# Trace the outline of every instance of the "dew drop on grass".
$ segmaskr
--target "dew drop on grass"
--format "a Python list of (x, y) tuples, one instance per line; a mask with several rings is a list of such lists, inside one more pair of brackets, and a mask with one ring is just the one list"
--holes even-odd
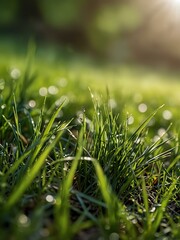
[(144, 103), (140, 103), (142, 104), (139, 104), (138, 108), (139, 112), (144, 113), (147, 111), (147, 105)]
[(6, 108), (6, 104), (3, 104), (1, 107), (1, 109), (5, 109)]
[(137, 224), (138, 223), (137, 219), (134, 218), (132, 221), (133, 224)]
[(156, 211), (156, 208), (155, 207), (151, 207), (153, 208), (149, 211), (152, 213)]
[[(130, 215), (128, 216), (128, 220), (130, 220), (133, 224), (137, 224), (137, 219), (134, 217), (136, 216)], [(133, 202), (136, 202), (134, 201), (136, 200), (132, 199)]]
[(132, 116), (130, 116), (127, 120), (128, 125), (132, 125), (134, 122), (134, 117)]
[(46, 96), (48, 92), (47, 88), (45, 87), (41, 87), (39, 90), (39, 95), (42, 96)]
[[(69, 169), (69, 164), (70, 163), (66, 162), (65, 161), (63, 169), (64, 171), (68, 171)], [(64, 156), (65, 158), (69, 156), (67, 153), (67, 155), (65, 154)], [(66, 150), (65, 148), (64, 150)]]
[(62, 96), (60, 96), (62, 97), (58, 99), (55, 103), (55, 104), (57, 107), (61, 105), (63, 102), (63, 106), (65, 106), (69, 103), (69, 99), (68, 96), (64, 95)]
[(164, 119), (166, 120), (170, 120), (172, 117), (172, 112), (168, 110), (163, 111), (163, 115), (162, 113)]
[(90, 92), (92, 100), (93, 98), (94, 100), (94, 94), (91, 92)]
[(17, 68), (12, 68), (10, 72), (10, 76), (14, 79), (18, 79), (20, 77), (21, 73), (19, 69)]
[(137, 137), (134, 142), (134, 143), (139, 144), (141, 143), (141, 138), (139, 138)]
[(164, 234), (168, 234), (168, 233), (172, 232), (172, 231), (171, 227), (167, 227), (163, 230)]
[(156, 135), (153, 137), (153, 141), (156, 142), (160, 140), (160, 136)]
[(55, 200), (53, 196), (49, 194), (49, 195), (46, 196), (46, 201), (49, 203), (54, 203)]
[(54, 135), (52, 135), (51, 140), (54, 140), (56, 136)]

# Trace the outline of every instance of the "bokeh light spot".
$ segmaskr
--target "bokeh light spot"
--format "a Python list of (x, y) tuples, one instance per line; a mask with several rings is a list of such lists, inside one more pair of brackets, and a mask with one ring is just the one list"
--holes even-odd
[(69, 103), (69, 99), (68, 96), (64, 95), (62, 96), (61, 97), (61, 98), (56, 101), (55, 104), (57, 107), (61, 105), (63, 102), (63, 106), (65, 106)]
[(139, 112), (144, 113), (147, 111), (147, 105), (144, 103), (140, 103), (142, 104), (139, 104), (138, 108)]
[(34, 100), (30, 100), (28, 103), (29, 107), (34, 108), (36, 105), (36, 101)]
[(164, 119), (167, 120), (171, 120), (172, 118), (172, 112), (168, 110), (163, 111), (163, 115), (162, 113)]
[(153, 137), (153, 141), (156, 142), (160, 140), (160, 136), (156, 135)]
[(41, 87), (39, 90), (40, 97), (41, 96), (46, 96), (48, 92), (47, 88), (45, 87)]
[(53, 196), (51, 195), (47, 195), (46, 197), (46, 201), (49, 203), (53, 203), (55, 200)]
[(113, 99), (109, 99), (108, 104), (109, 107), (113, 109), (117, 107), (117, 104), (115, 100)]
[(19, 224), (23, 226), (24, 227), (28, 227), (30, 223), (30, 221), (28, 217), (24, 214), (21, 214), (18, 218), (18, 220)]
[(5, 109), (6, 108), (6, 104), (3, 104), (1, 107), (1, 109)]
[(20, 77), (21, 73), (19, 69), (17, 68), (13, 68), (12, 70), (11, 68), (10, 75), (13, 79), (18, 79)]
[(110, 240), (119, 240), (120, 238), (119, 239), (119, 234), (114, 232), (110, 234), (109, 239)]
[(56, 95), (58, 92), (58, 88), (55, 86), (50, 86), (48, 89), (49, 94), (54, 95)]
[(163, 128), (160, 128), (159, 130), (158, 128), (158, 134), (161, 138), (166, 132), (167, 131)]

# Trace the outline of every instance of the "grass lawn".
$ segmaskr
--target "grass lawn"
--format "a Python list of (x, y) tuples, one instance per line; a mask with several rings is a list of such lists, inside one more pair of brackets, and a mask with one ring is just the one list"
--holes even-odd
[(180, 239), (180, 224), (179, 217), (180, 211), (179, 172), (179, 144), (178, 140), (180, 123), (179, 114), (180, 97), (179, 93), (180, 85), (180, 74), (177, 70), (157, 69), (131, 64), (111, 64), (95, 62), (90, 58), (75, 53), (70, 50), (66, 51), (42, 47), (37, 50), (37, 55), (33, 61), (34, 47), (31, 43), (27, 56), (24, 50), (20, 50), (14, 45), (2, 41), (0, 45), (1, 54), (0, 59), (0, 182), (0, 233), (1, 239), (46, 239), (50, 240), (63, 239), (97, 239), (101, 240), (106, 239), (112, 240), (125, 239)]

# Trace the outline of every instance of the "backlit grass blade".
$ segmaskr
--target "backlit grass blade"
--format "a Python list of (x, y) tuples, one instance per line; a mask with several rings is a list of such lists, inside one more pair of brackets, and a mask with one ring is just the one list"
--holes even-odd
[(180, 161), (180, 156), (177, 156), (170, 164), (168, 167), (167, 172), (171, 172), (169, 171), (172, 170), (174, 166), (175, 168), (176, 164)]
[(70, 224), (71, 226), (70, 217), (70, 204), (69, 200), (70, 194), (70, 188), (72, 187), (75, 174), (83, 149), (83, 131), (81, 130), (78, 143), (78, 150), (76, 155), (73, 161), (70, 169), (67, 175), (64, 179), (60, 188), (60, 191), (58, 196), (56, 200), (57, 201), (55, 209), (55, 213), (57, 228), (60, 240), (61, 239), (71, 239), (73, 235), (73, 228), (69, 229)]
[(32, 164), (34, 160), (40, 151), (43, 145), (47, 139), (48, 136), (55, 120), (58, 115), (58, 114), (62, 108), (63, 107), (63, 103), (62, 103), (53, 114), (46, 127), (42, 135), (41, 140), (38, 145), (35, 149), (35, 150), (32, 157), (31, 158), (30, 164)]
[(10, 167), (12, 168), (9, 168), (5, 175), (5, 179), (6, 178), (11, 174), (15, 172), (16, 170), (25, 159), (28, 158), (32, 151), (32, 149), (27, 151), (20, 157), (20, 158), (16, 160), (14, 164)]
[(169, 187), (168, 191), (166, 191), (162, 197), (162, 201), (160, 206), (155, 213), (154, 220), (152, 224), (152, 227), (151, 232), (152, 236), (154, 235), (157, 230), (164, 215), (164, 212), (169, 202), (172, 197), (174, 189), (177, 187), (177, 179), (174, 179), (172, 182), (170, 187)]
[[(126, 210), (123, 205), (112, 190), (112, 189), (103, 171), (103, 170), (98, 161), (94, 160), (93, 159), (93, 164), (95, 168), (96, 173), (98, 180), (98, 185), (101, 191), (104, 201), (106, 205), (107, 211), (109, 234), (113, 233), (114, 232), (116, 233), (116, 237), (119, 236), (123, 239), (129, 240), (129, 234), (131, 234), (132, 239), (137, 239), (136, 233), (133, 224), (128, 219), (128, 215), (126, 212)], [(120, 228), (122, 222), (124, 225), (124, 232), (120, 232)], [(107, 239), (109, 238), (108, 234), (107, 236), (106, 235)]]
[(24, 176), (22, 181), (17, 185), (15, 186), (14, 190), (10, 196), (8, 200), (6, 206), (5, 204), (6, 209), (10, 209), (21, 197), (22, 195), (27, 189), (37, 175), (44, 163), (48, 155), (54, 147), (58, 141), (61, 136), (63, 132), (63, 130), (66, 126), (66, 124), (61, 125), (61, 129), (58, 133), (54, 141), (43, 151), (34, 164)]
[(146, 188), (146, 186), (144, 178), (142, 178), (142, 194), (145, 208), (146, 222), (146, 227), (149, 232), (149, 230), (151, 226), (151, 217), (149, 209), (149, 207), (148, 198), (149, 200), (148, 195)]
[(136, 136), (137, 138), (137, 135), (146, 127), (144, 126), (148, 126), (147, 125), (150, 121), (157, 113), (160, 109), (164, 107), (164, 105), (161, 106), (155, 110), (152, 114), (143, 121), (135, 131), (130, 137), (129, 140), (131, 140), (135, 138)]

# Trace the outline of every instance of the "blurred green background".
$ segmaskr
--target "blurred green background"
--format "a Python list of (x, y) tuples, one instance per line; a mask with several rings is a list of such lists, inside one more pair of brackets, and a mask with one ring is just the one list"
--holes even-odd
[(44, 41), (52, 44), (65, 45), (73, 49), (77, 49), (95, 56), (106, 57), (110, 60), (115, 60), (122, 61), (133, 60), (142, 62), (164, 64), (175, 66), (179, 66), (180, 56), (180, 48), (179, 44), (180, 36), (178, 27), (180, 20), (177, 1), (173, 1), (167, 0), (165, 1), (157, 0), (148, 1), (138, 0), (48, 0), (0, 0), (0, 29), (1, 37), (5, 35), (13, 35), (21, 39), (26, 37), (26, 39), (32, 36), (38, 41)]
[(28, 37), (33, 36), (36, 40), (45, 41), (51, 43), (62, 44), (83, 51), (102, 56), (107, 55), (117, 55), (117, 49), (119, 54), (119, 58), (123, 58), (128, 54), (127, 45), (127, 34), (135, 29), (139, 23), (139, 17), (134, 7), (129, 2), (131, 1), (115, 0), (65, 0), (29, 0), (25, 1), (21, 0), (0, 0), (0, 26), (1, 36), (5, 34), (13, 34), (20, 39), (25, 36)]

